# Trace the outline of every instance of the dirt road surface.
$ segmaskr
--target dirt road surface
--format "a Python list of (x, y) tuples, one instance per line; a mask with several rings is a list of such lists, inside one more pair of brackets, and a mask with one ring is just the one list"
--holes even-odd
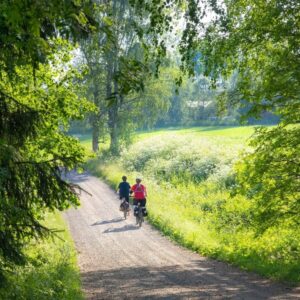
[(115, 193), (107, 185), (96, 178), (87, 174), (78, 175), (72, 172), (68, 178), (89, 192), (92, 196), (82, 192), (80, 208), (68, 210), (65, 215), (78, 252), (83, 289), (87, 299), (243, 299), (300, 299), (300, 290), (273, 283), (256, 275), (245, 272), (221, 262), (202, 257), (171, 242), (148, 224), (144, 224), (142, 228), (138, 228), (133, 217), (124, 220), (119, 209), (119, 201)]

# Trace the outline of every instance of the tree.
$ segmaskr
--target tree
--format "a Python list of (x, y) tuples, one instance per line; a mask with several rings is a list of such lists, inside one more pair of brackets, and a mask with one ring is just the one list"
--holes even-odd
[(0, 40), (1, 47), (0, 56), (1, 65), (10, 73), (14, 73), (14, 67), (17, 66), (30, 64), (35, 67), (40, 63), (45, 62), (55, 46), (52, 39), (59, 35), (64, 38), (72, 38), (74, 41), (87, 36), (92, 31), (96, 29), (97, 24), (94, 18), (93, 11), (94, 6), (91, 1), (82, 0), (74, 1), (57, 0), (47, 1), (32, 1), (26, 2), (19, 0), (12, 2), (8, 0), (3, 0), (0, 5), (0, 25), (1, 27)]
[[(0, 87), (1, 94), (10, 99), (10, 102), (2, 101), (1, 110), (2, 119), (1, 128), (1, 158), (0, 162), (1, 170), (0, 193), (1, 198), (0, 209), (1, 218), (0, 223), (0, 267), (9, 262), (21, 262), (24, 258), (21, 250), (27, 239), (46, 235), (50, 232), (40, 224), (40, 220), (46, 210), (63, 209), (71, 205), (78, 205), (77, 193), (74, 185), (66, 183), (61, 176), (62, 169), (71, 170), (83, 161), (84, 151), (75, 139), (65, 135), (69, 120), (82, 118), (85, 112), (91, 109), (91, 104), (81, 99), (77, 96), (78, 85), (74, 82), (75, 71), (69, 65), (67, 70), (66, 65), (61, 63), (67, 58), (58, 51), (49, 64), (39, 66), (33, 77), (31, 66), (16, 68), (18, 76), (16, 79), (11, 79), (2, 71)], [(33, 118), (32, 124), (26, 123)], [(23, 126), (20, 133), (19, 126)]]
[(83, 159), (84, 153), (77, 141), (63, 134), (69, 118), (81, 118), (86, 110), (90, 109), (90, 104), (78, 98), (74, 81), (75, 71), (67, 64), (70, 58), (65, 52), (71, 50), (63, 40), (69, 38), (74, 41), (89, 34), (96, 26), (93, 16), (93, 4), (89, 1), (13, 1), (2, 1), (0, 5), (0, 23), (1, 27), (0, 40), (1, 45), (0, 56), (1, 73), (0, 92), (0, 277), (12, 264), (25, 262), (23, 247), (30, 239), (44, 236), (50, 231), (41, 225), (40, 221), (45, 210), (62, 209), (71, 204), (77, 205), (78, 201), (74, 187), (61, 178), (61, 172), (76, 167)]
[[(110, 152), (118, 155), (121, 145), (130, 141), (130, 137), (133, 131), (144, 122), (152, 122), (157, 116), (159, 111), (161, 112), (167, 108), (167, 100), (164, 105), (164, 99), (154, 95), (148, 96), (152, 86), (159, 83), (152, 79), (150, 75), (156, 71), (154, 59), (151, 59), (151, 54), (147, 45), (151, 42), (151, 37), (145, 34), (148, 25), (145, 15), (137, 16), (135, 8), (131, 6), (127, 0), (120, 1), (111, 1), (107, 3), (105, 10), (105, 21), (111, 24), (110, 30), (99, 32), (88, 40), (81, 44), (81, 49), (85, 60), (89, 68), (89, 73), (86, 78), (86, 84), (89, 86), (88, 91), (94, 102), (99, 108), (99, 112), (91, 116), (91, 120), (93, 129), (93, 150), (96, 152), (99, 148), (98, 142), (100, 137), (100, 132), (103, 135), (108, 134), (110, 142)], [(146, 81), (150, 88), (146, 88)]]
[(237, 171), (239, 185), (237, 191), (245, 195), (249, 198), (255, 200), (253, 212), (258, 228), (264, 230), (271, 226), (276, 226), (280, 224), (285, 224), (289, 226), (299, 227), (300, 197), (300, 191), (299, 187), (300, 177), (300, 168), (299, 153), (300, 149), (299, 136), (299, 127), (287, 127), (281, 124), (271, 130), (264, 128), (257, 130), (256, 136), (252, 139), (251, 144), (255, 151), (244, 156), (242, 161), (237, 166)]
[[(187, 27), (184, 35), (186, 43), (182, 43), (182, 50), (185, 67), (191, 70), (194, 64), (191, 54), (201, 51), (201, 63), (205, 74), (211, 76), (214, 82), (221, 76), (228, 77), (235, 71), (238, 75), (236, 87), (229, 96), (221, 98), (248, 109), (244, 117), (254, 116), (259, 118), (264, 112), (268, 111), (279, 115), (281, 121), (276, 128), (258, 130), (252, 143), (255, 152), (244, 158), (245, 164), (240, 169), (239, 179), (240, 185), (240, 191), (256, 201), (255, 215), (265, 227), (273, 225), (284, 220), (290, 224), (299, 224), (296, 217), (300, 212), (300, 186), (299, 173), (300, 163), (298, 154), (300, 142), (300, 127), (292, 125), (300, 122), (300, 58), (299, 54), (300, 42), (300, 2), (291, 0), (251, 1), (227, 1), (218, 5), (218, 1), (208, 1), (209, 6), (215, 15), (209, 25), (201, 22), (191, 14), (190, 19), (194, 26)], [(199, 32), (200, 22), (205, 31)]]
[(300, 127), (294, 125), (300, 122), (300, 58), (299, 54), (300, 42), (300, 2), (296, 0), (239, 0), (217, 1), (213, 0), (165, 1), (150, 2), (145, 8), (149, 12), (152, 25), (152, 31), (162, 35), (170, 26), (172, 19), (168, 13), (170, 9), (181, 11), (185, 17), (185, 26), (181, 39), (179, 50), (182, 55), (182, 68), (192, 77), (200, 67), (203, 74), (211, 78), (211, 86), (216, 88), (217, 80), (229, 78), (236, 72), (237, 79), (235, 88), (227, 90), (221, 94), (219, 103), (221, 108), (227, 106), (238, 105), (244, 113), (244, 119), (251, 117), (259, 118), (268, 111), (281, 117), (278, 127), (258, 131), (252, 143), (255, 152), (244, 158), (246, 163), (239, 176), (241, 191), (254, 200), (257, 205), (255, 214), (263, 226), (268, 226), (284, 220), (289, 224), (298, 224), (295, 216), (300, 214), (300, 204), (299, 158), (294, 151), (296, 146), (297, 152), (300, 142)]
[(89, 123), (91, 124), (92, 132), (92, 148), (95, 153), (99, 150), (99, 140), (101, 136), (104, 136), (108, 133), (105, 127), (106, 121), (106, 105), (104, 99), (106, 98), (105, 85), (106, 76), (105, 75), (105, 64), (102, 58), (104, 49), (105, 41), (105, 32), (97, 32), (92, 36), (88, 39), (81, 41), (80, 46), (81, 51), (83, 56), (83, 61), (82, 63), (87, 65), (88, 71), (83, 80), (82, 85), (86, 87), (86, 94), (87, 98), (91, 100), (99, 110), (89, 115)]

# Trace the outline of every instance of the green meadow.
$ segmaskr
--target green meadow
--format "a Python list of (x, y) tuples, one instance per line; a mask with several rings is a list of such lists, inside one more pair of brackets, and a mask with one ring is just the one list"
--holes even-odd
[[(261, 232), (258, 231), (251, 217), (252, 201), (234, 192), (236, 183), (235, 171), (245, 151), (251, 151), (247, 144), (249, 139), (254, 132), (254, 127), (195, 127), (193, 128), (160, 130), (149, 132), (141, 132), (136, 134), (133, 143), (128, 149), (124, 149), (119, 157), (111, 157), (104, 151), (87, 163), (87, 167), (91, 172), (104, 179), (115, 189), (123, 174), (127, 175), (131, 184), (137, 175), (143, 177), (143, 183), (147, 186), (148, 192), (147, 204), (149, 213), (148, 220), (165, 234), (181, 244), (203, 255), (229, 262), (244, 269), (254, 271), (264, 276), (283, 281), (300, 282), (300, 232), (290, 228), (287, 224)], [(86, 147), (89, 142), (85, 141)]]

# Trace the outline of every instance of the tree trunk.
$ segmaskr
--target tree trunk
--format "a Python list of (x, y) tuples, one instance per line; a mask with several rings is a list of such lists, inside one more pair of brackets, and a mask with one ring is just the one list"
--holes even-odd
[[(116, 79), (115, 79), (113, 75), (117, 72), (117, 61), (115, 60), (111, 57), (108, 64), (107, 77), (107, 98), (111, 98), (116, 97), (113, 100), (108, 113), (109, 121), (108, 121), (110, 137), (110, 152), (114, 155), (118, 155), (120, 151), (119, 146), (118, 118), (119, 103), (118, 84)], [(114, 96), (112, 93), (112, 82), (114, 85)], [(116, 56), (116, 53), (113, 53), (114, 56)]]
[[(92, 144), (93, 152), (95, 152), (95, 153), (99, 151), (99, 130), (100, 132), (98, 114), (94, 114), (92, 118)], [(98, 84), (100, 83), (94, 81), (94, 93), (93, 91), (94, 101), (95, 105), (99, 108), (99, 95)]]
[(120, 151), (119, 146), (119, 141), (118, 130), (116, 122), (113, 123), (110, 132), (110, 152), (114, 155), (118, 155)]
[(92, 144), (93, 152), (95, 152), (95, 153), (99, 151), (99, 128), (98, 126), (94, 126), (94, 125), (93, 123), (92, 139)]
[(119, 98), (118, 93), (118, 89), (117, 84), (115, 79), (114, 81), (114, 86), (115, 100), (109, 112), (110, 130), (110, 152), (114, 155), (118, 155), (120, 151), (119, 146), (119, 142), (118, 123), (118, 102)]
[(108, 122), (110, 138), (110, 147), (109, 149), (112, 154), (117, 155), (119, 152), (118, 138), (117, 129), (117, 107), (116, 98), (113, 102), (112, 85), (114, 69), (114, 62), (112, 62), (113, 57), (112, 59), (111, 55), (110, 55), (107, 60), (107, 68), (106, 89), (106, 97), (112, 101), (112, 103), (109, 108), (108, 113)]

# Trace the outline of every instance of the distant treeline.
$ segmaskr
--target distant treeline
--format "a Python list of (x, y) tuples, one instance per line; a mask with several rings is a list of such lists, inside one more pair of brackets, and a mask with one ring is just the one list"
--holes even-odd
[[(138, 108), (142, 110), (142, 114), (144, 117), (144, 122), (138, 122), (134, 128), (142, 130), (147, 129), (186, 126), (237, 126), (242, 124), (247, 125), (270, 125), (277, 124), (280, 120), (279, 116), (267, 111), (259, 114), (257, 118), (253, 117), (243, 118), (251, 108), (251, 104), (245, 105), (230, 105), (227, 103), (226, 107), (220, 107), (220, 97), (224, 90), (223, 86), (227, 83), (221, 83), (215, 89), (211, 89), (208, 78), (199, 75), (191, 79), (185, 79), (179, 88), (176, 86), (174, 78), (164, 81), (160, 81), (160, 85), (158, 86), (158, 90), (150, 90), (146, 97), (151, 97), (151, 94), (159, 92), (162, 98), (161, 101), (167, 104), (164, 108), (160, 110), (155, 117), (151, 116), (152, 122), (147, 121), (148, 108), (141, 105)], [(72, 133), (92, 133), (92, 125), (89, 117), (83, 121), (77, 121), (73, 122), (69, 132)], [(127, 110), (126, 114), (128, 119), (135, 120), (131, 110)], [(170, 72), (170, 68), (175, 73), (176, 67), (171, 68), (169, 67), (165, 69), (165, 74)], [(145, 96), (142, 93), (139, 97), (142, 103)], [(231, 89), (230, 84), (227, 84), (227, 89)], [(103, 128), (102, 133), (109, 132)], [(101, 139), (104, 137), (98, 137)]]

